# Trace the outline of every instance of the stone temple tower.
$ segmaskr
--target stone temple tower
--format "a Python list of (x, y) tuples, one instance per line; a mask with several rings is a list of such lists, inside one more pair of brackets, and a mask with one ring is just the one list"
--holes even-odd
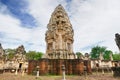
[(51, 17), (47, 26), (46, 36), (45, 38), (47, 46), (46, 53), (46, 54), (49, 59), (74, 59), (75, 57), (74, 53), (73, 52), (73, 46), (74, 38), (73, 40), (74, 32), (72, 28), (72, 26), (69, 20), (69, 18), (65, 10), (62, 6), (63, 5), (58, 5), (55, 9), (51, 16)]

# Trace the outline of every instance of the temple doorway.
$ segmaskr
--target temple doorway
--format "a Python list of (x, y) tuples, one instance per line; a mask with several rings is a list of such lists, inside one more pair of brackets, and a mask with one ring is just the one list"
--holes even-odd
[(19, 63), (19, 69), (23, 68), (22, 67), (22, 63)]

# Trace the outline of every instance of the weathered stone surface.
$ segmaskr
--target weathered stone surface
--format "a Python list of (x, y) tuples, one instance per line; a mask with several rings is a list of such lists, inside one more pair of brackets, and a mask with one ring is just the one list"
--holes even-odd
[(2, 46), (0, 42), (0, 69), (3, 69), (4, 65), (4, 57), (3, 57), (5, 53), (4, 48), (3, 50)]
[(20, 61), (18, 62), (26, 60), (25, 55), (26, 52), (23, 45), (19, 46), (16, 50), (16, 53), (14, 59), (17, 59), (17, 61)]
[[(35, 70), (36, 72), (36, 67), (39, 66), (39, 69), (40, 75), (51, 74), (58, 75), (62, 75), (62, 66), (64, 63), (65, 67), (65, 73), (68, 75), (74, 74), (75, 75), (80, 75), (84, 74), (84, 71), (86, 70), (87, 73), (91, 73), (91, 68), (90, 61), (86, 60), (86, 61), (79, 59), (41, 59), (38, 61), (34, 61), (36, 60), (29, 61), (28, 70), (28, 74), (32, 74)], [(86, 68), (86, 69), (84, 69), (84, 65)]]
[(120, 51), (120, 34), (116, 33), (115, 36), (115, 40), (117, 45)]
[(26, 61), (25, 53), (26, 53), (25, 49), (23, 45), (19, 46), (16, 50), (16, 53), (13, 60), (14, 60), (16, 64), (15, 67), (17, 68), (21, 68), (19, 69), (23, 68), (27, 68), (27, 64), (28, 64)]
[(2, 57), (5, 53), (5, 52), (0, 42), (0, 57)]
[(19, 46), (17, 49), (16, 47), (16, 52), (13, 58), (14, 59), (8, 60), (6, 60), (4, 66), (5, 69), (19, 69), (19, 70), (23, 69), (27, 69), (28, 67), (28, 62), (26, 61), (25, 52), (26, 52), (23, 45)]
[[(86, 68), (86, 72), (91, 73), (91, 67), (88, 52), (85, 56), (85, 59), (77, 59), (76, 55), (73, 52), (73, 44), (74, 40), (73, 38), (74, 34), (73, 31), (72, 26), (67, 15), (67, 14), (64, 9), (61, 5), (58, 5), (55, 9), (51, 16), (50, 20), (47, 27), (48, 29), (46, 33), (46, 37), (45, 38), (47, 46), (46, 53), (43, 57), (43, 58), (38, 61), (29, 61), (28, 72), (28, 74), (30, 74), (35, 71), (36, 66), (39, 66), (39, 69), (40, 75), (47, 74), (63, 75), (62, 74), (62, 67), (64, 64), (65, 68), (65, 73), (68, 75), (74, 74), (75, 75), (80, 75), (84, 74), (84, 65)], [(37, 64), (38, 65), (36, 65), (33, 64)], [(34, 66), (33, 66), (31, 65), (35, 65)], [(84, 61), (85, 60), (87, 61)]]
[(87, 53), (86, 52), (83, 59), (85, 60), (89, 60), (90, 58), (89, 59), (89, 54)]
[(109, 54), (110, 58), (110, 60), (104, 60), (103, 55), (104, 54), (100, 53), (99, 58), (95, 59), (91, 59), (91, 68), (94, 69), (99, 68), (100, 69), (107, 68), (111, 68), (112, 66), (113, 56), (112, 58), (112, 54), (113, 53)]
[(38, 63), (39, 67), (39, 74), (42, 75), (49, 73), (48, 72), (48, 60), (46, 59), (40, 59)]
[(26, 53), (25, 49), (23, 45), (19, 46), (16, 50), (16, 54), (25, 54)]
[(36, 71), (37, 63), (39, 62), (32, 60), (29, 61), (28, 70), (28, 74), (35, 73), (32, 71)]
[(47, 46), (46, 55), (47, 53), (48, 58), (53, 59), (74, 59), (73, 46), (73, 40), (74, 42), (73, 37), (74, 33), (73, 32), (72, 26), (70, 22), (67, 14), (64, 9), (61, 5), (58, 5), (55, 9), (51, 16), (50, 20), (47, 27), (48, 29), (46, 33), (46, 37), (45, 38)]

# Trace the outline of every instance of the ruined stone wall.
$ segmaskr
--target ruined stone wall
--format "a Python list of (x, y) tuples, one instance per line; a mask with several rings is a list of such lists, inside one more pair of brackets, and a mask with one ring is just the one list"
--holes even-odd
[(39, 65), (39, 71), (40, 75), (43, 75), (48, 73), (48, 65), (49, 67), (48, 63), (49, 63), (47, 59), (41, 59), (39, 60), (37, 65)]
[(37, 65), (38, 61), (32, 60), (29, 61), (28, 70), (28, 74), (32, 74), (34, 70), (35, 72)]
[[(35, 69), (36, 71), (36, 67), (39, 66), (40, 75), (52, 74), (53, 75), (62, 75), (62, 66), (64, 63), (65, 67), (65, 71), (67, 75), (72, 75), (70, 74), (75, 75), (80, 75), (84, 74), (84, 71), (87, 71), (87, 73), (91, 73), (91, 68), (90, 61), (86, 61), (78, 59), (72, 59), (74, 60), (68, 59), (42, 59), (38, 61), (29, 61), (28, 70), (28, 74), (32, 74), (32, 71), (33, 73)], [(86, 65), (86, 70), (85, 68)]]

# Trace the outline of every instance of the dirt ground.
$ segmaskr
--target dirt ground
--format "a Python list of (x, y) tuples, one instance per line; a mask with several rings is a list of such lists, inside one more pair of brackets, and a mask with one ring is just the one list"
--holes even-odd
[[(44, 76), (38, 76), (40, 77), (36, 79), (36, 76), (29, 75), (25, 74), (23, 77), (20, 72), (18, 75), (16, 75), (13, 73), (2, 73), (4, 74), (0, 74), (0, 80), (62, 80), (62, 75), (60, 76), (50, 76), (52, 75)], [(76, 76), (72, 75), (70, 76), (66, 76), (66, 80), (120, 80), (120, 78), (115, 78), (111, 75), (113, 74), (107, 73), (106, 73), (103, 75), (99, 73), (100, 74), (95, 74), (95, 73), (91, 75), (87, 75), (87, 77), (83, 76)]]

